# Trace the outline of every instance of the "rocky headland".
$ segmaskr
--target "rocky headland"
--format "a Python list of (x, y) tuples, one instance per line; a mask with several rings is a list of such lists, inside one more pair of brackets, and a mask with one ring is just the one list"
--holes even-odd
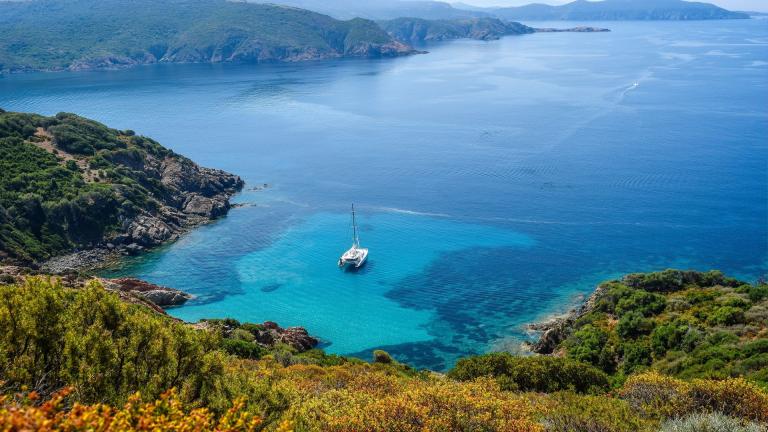
[(126, 255), (132, 255), (174, 240), (191, 228), (225, 216), (231, 208), (230, 198), (244, 187), (243, 179), (223, 171), (203, 167), (148, 138), (136, 135), (133, 131), (112, 129), (100, 123), (64, 112), (54, 117), (0, 111), (0, 190), (6, 191), (0, 198), (0, 263), (28, 267), (52, 274), (89, 270)]
[(230, 198), (244, 187), (244, 181), (237, 176), (218, 170), (201, 167), (188, 159), (175, 155), (158, 158), (148, 154), (142, 161), (122, 160), (120, 164), (126, 164), (136, 170), (142, 170), (161, 184), (167, 192), (157, 201), (158, 207), (141, 209), (133, 218), (125, 218), (113, 233), (107, 235), (91, 248), (80, 250), (54, 257), (41, 264), (41, 269), (49, 273), (57, 274), (69, 271), (89, 270), (114, 261), (125, 255), (133, 255), (174, 240), (195, 227), (225, 216), (231, 208)]

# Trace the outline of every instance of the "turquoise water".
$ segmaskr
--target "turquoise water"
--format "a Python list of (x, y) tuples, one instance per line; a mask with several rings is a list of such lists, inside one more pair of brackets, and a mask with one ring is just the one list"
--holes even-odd
[[(528, 336), (524, 324), (568, 309), (600, 281), (627, 272), (679, 267), (722, 270), (750, 280), (768, 272), (768, 20), (711, 22), (604, 23), (614, 31), (606, 34), (538, 34), (489, 42), (459, 41), (429, 46), (430, 54), (392, 60), (342, 61), (284, 65), (164, 65), (117, 71), (20, 75), (0, 77), (0, 108), (49, 114), (68, 110), (153, 137), (202, 164), (239, 173), (251, 185), (270, 184), (266, 190), (246, 190), (235, 199), (240, 205), (224, 219), (193, 232), (176, 242), (108, 273), (132, 275), (192, 292), (198, 299), (170, 313), (188, 321), (211, 316), (302, 325), (321, 338), (327, 351), (366, 357), (379, 347), (416, 366), (445, 370), (459, 356), (492, 350), (516, 350)], [(359, 209), (362, 243), (372, 251), (368, 263), (360, 272), (340, 272), (336, 267), (337, 256), (349, 246), (348, 209), (353, 200)]]

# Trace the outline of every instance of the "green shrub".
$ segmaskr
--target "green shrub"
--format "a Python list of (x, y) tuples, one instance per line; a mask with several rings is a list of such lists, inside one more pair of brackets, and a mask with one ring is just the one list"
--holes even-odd
[(645, 341), (639, 342), (627, 343), (623, 345), (623, 355), (624, 361), (622, 366), (624, 373), (628, 375), (646, 366), (650, 366), (652, 361), (651, 348)]
[(639, 312), (632, 311), (622, 316), (617, 326), (617, 334), (624, 339), (632, 339), (644, 335), (650, 334), (654, 327), (654, 323), (651, 319), (646, 318)]
[(481, 377), (491, 377), (496, 379), (504, 390), (534, 391), (547, 393), (568, 390), (580, 393), (595, 393), (606, 391), (609, 386), (608, 376), (603, 372), (592, 366), (569, 359), (543, 356), (531, 357), (520, 357), (505, 353), (493, 353), (459, 360), (456, 365), (448, 374), (450, 378), (462, 381), (474, 380)]
[(616, 313), (620, 315), (630, 312), (637, 312), (647, 317), (658, 314), (665, 309), (666, 303), (664, 296), (658, 294), (634, 290), (630, 295), (619, 300), (616, 307)]
[(238, 329), (233, 330), (230, 336), (233, 339), (249, 342), (255, 342), (255, 336), (250, 332), (246, 330), (241, 328), (236, 328)]
[(223, 339), (221, 342), (222, 349), (229, 354), (242, 358), (249, 359), (259, 359), (265, 354), (265, 350), (255, 343), (246, 341), (241, 339)]
[(731, 325), (740, 324), (745, 322), (745, 312), (740, 308), (729, 306), (724, 306), (718, 308), (710, 314), (708, 315), (707, 319), (708, 323), (715, 325)]
[(373, 359), (374, 363), (390, 364), (394, 362), (394, 360), (391, 356), (390, 354), (385, 351), (381, 350), (375, 350), (373, 353)]
[(45, 394), (66, 386), (74, 386), (78, 401), (122, 404), (133, 392), (140, 391), (145, 397), (154, 398), (173, 386), (179, 388), (184, 399), (188, 401), (212, 398), (218, 386), (210, 384), (222, 378), (223, 365), (211, 354), (219, 344), (209, 332), (199, 332), (141, 306), (126, 304), (94, 282), (82, 290), (63, 289), (58, 283), (32, 277), (23, 285), (0, 286), (0, 381), (5, 381), (5, 386), (15, 390), (24, 386)]
[(616, 348), (611, 338), (611, 334), (605, 329), (594, 326), (590, 323), (582, 327), (566, 340), (565, 345), (568, 350), (568, 357), (578, 361), (596, 366), (606, 372), (611, 373), (615, 371), (617, 366), (616, 359), (617, 357)]

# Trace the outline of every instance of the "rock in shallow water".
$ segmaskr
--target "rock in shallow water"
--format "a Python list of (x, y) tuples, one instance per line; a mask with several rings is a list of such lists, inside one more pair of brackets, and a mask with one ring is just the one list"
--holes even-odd
[(118, 279), (106, 279), (104, 282), (106, 287), (113, 290), (135, 294), (153, 303), (158, 306), (164, 307), (177, 306), (182, 305), (194, 297), (182, 291), (154, 284), (134, 278), (120, 278)]

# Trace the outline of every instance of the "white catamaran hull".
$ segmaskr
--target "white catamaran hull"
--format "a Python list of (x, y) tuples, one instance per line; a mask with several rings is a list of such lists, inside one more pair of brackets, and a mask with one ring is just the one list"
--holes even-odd
[(341, 257), (338, 262), (339, 267), (343, 268), (349, 265), (352, 265), (356, 268), (360, 268), (365, 262), (367, 258), (368, 254), (368, 249), (362, 248), (358, 248), (354, 247), (345, 252)]

